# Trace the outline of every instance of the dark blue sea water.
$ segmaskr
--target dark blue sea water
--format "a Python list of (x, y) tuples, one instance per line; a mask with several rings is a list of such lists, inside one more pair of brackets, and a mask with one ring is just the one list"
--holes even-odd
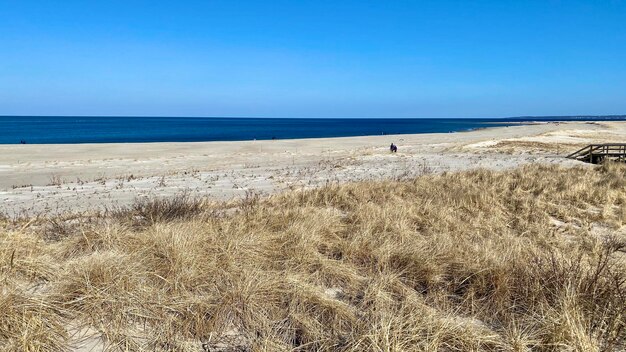
[(422, 118), (418, 119), (376, 118), (361, 119), (351, 118), (347, 119), (253, 118), (142, 117), (76, 117), (0, 116), (0, 144), (19, 144), (22, 140), (29, 144), (90, 143), (133, 142), (180, 142), (203, 141), (232, 141), (236, 140), (312, 138), (391, 134), (406, 134), (463, 131), (494, 126), (506, 126), (527, 121), (617, 120), (626, 120), (626, 116), (596, 117), (526, 117), (485, 119), (467, 118), (450, 118), (444, 119)]

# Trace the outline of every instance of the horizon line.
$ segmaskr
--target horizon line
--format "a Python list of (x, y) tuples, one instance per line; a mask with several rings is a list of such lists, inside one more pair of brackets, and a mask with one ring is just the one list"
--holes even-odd
[(484, 117), (469, 116), (459, 117), (452, 116), (438, 117), (397, 117), (393, 116), (375, 117), (281, 117), (259, 116), (205, 116), (161, 115), (23, 115), (0, 115), (0, 118), (9, 117), (42, 117), (46, 118), (61, 117), (92, 118), (121, 118), (125, 117), (142, 118), (201, 118), (208, 119), (212, 118), (217, 119), (330, 119), (419, 119), (513, 119), (536, 118), (590, 118), (625, 118), (626, 114), (622, 114), (594, 115), (590, 114), (572, 115), (522, 115), (516, 116)]

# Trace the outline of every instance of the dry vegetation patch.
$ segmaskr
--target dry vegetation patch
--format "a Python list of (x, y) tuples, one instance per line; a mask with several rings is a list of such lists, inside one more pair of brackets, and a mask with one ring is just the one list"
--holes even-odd
[[(134, 206), (68, 226), (60, 219), (37, 220), (26, 226), (5, 220), (0, 235), (0, 349), (30, 351), (72, 349), (71, 329), (91, 330), (109, 350), (214, 351), (300, 350), (379, 351), (563, 350), (606, 351), (625, 349), (626, 272), (624, 224), (626, 220), (626, 168), (620, 165), (567, 169), (537, 165), (501, 172), (483, 170), (423, 176), (409, 181), (367, 182), (337, 185), (261, 198), (250, 195), (244, 200), (217, 204), (182, 196), (174, 199), (141, 201)], [(602, 236), (592, 230), (601, 224)]]
[(491, 148), (507, 154), (515, 154), (520, 152), (543, 153), (567, 154), (583, 147), (587, 144), (581, 143), (563, 143), (565, 142), (556, 143), (549, 141), (544, 142), (538, 141), (514, 140), (503, 140), (491, 147)]

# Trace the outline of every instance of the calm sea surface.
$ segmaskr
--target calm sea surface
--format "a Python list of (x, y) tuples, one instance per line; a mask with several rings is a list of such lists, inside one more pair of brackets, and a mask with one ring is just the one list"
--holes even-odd
[(19, 144), (22, 140), (29, 144), (90, 143), (133, 142), (180, 142), (203, 141), (232, 141), (237, 140), (339, 137), (390, 134), (407, 134), (464, 131), (480, 128), (496, 126), (506, 126), (528, 121), (617, 120), (626, 120), (626, 116), (612, 117), (548, 117), (483, 119), (465, 118), (434, 119), (430, 118), (410, 119), (381, 118), (371, 119), (351, 119), (249, 118), (204, 118), (172, 117), (76, 117), (0, 116), (0, 144)]

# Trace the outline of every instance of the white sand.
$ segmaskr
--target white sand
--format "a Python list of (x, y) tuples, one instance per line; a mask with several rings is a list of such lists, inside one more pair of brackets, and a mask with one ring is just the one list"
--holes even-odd
[[(0, 145), (0, 211), (13, 216), (21, 214), (30, 215), (97, 210), (130, 204), (135, 198), (151, 196), (167, 196), (187, 191), (192, 194), (220, 199), (244, 196), (247, 191), (266, 193), (287, 189), (317, 186), (332, 182), (411, 177), (424, 173), (479, 168), (501, 169), (534, 162), (574, 165), (579, 163), (563, 158), (570, 152), (591, 142), (626, 142), (626, 122), (567, 122), (493, 128), (461, 133), (429, 134), (264, 141), (177, 143), (46, 145)], [(387, 146), (393, 142), (399, 146), (398, 154), (391, 154)]]

